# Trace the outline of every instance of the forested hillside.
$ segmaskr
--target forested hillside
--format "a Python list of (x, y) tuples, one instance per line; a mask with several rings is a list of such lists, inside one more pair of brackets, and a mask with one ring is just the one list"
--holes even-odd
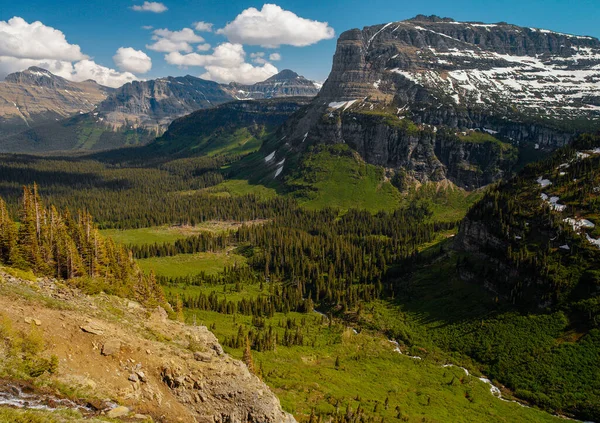
[(135, 298), (145, 303), (163, 304), (164, 300), (161, 289), (152, 276), (143, 275), (128, 251), (123, 246), (115, 244), (111, 239), (105, 239), (100, 233), (90, 214), (81, 210), (75, 217), (68, 211), (61, 212), (54, 206), (45, 206), (39, 194), (37, 185), (24, 188), (18, 223), (12, 219), (4, 201), (0, 198), (0, 263), (9, 267), (30, 271), (37, 275), (65, 280), (90, 292), (104, 291), (121, 296)]

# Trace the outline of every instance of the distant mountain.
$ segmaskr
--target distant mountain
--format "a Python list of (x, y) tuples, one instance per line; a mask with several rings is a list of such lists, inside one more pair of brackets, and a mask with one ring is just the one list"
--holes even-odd
[(77, 82), (72, 82), (37, 67), (32, 67), (24, 71), (8, 75), (3, 82), (0, 82), (0, 139), (39, 125), (57, 121), (77, 114), (90, 112), (113, 91), (113, 89), (102, 86), (93, 81)]
[(345, 143), (358, 152), (366, 162), (384, 167), (392, 178), (398, 175), (421, 182), (447, 179), (462, 187), (473, 188), (488, 184), (511, 172), (514, 162), (513, 148), (519, 148), (522, 159), (539, 156), (540, 150), (548, 151), (567, 144), (578, 132), (600, 128), (600, 40), (591, 37), (571, 35), (501, 23), (458, 22), (447, 18), (418, 16), (413, 19), (347, 31), (340, 36), (329, 77), (310, 107), (299, 112), (284, 125), (277, 138), (285, 140), (265, 146), (264, 155), (276, 150), (276, 160), (303, 153), (313, 145)]
[(244, 85), (233, 83), (230, 84), (232, 95), (240, 99), (255, 99), (285, 97), (313, 97), (318, 94), (320, 87), (316, 82), (307, 79), (288, 69), (286, 69), (264, 81), (251, 85)]
[[(145, 144), (162, 135), (174, 120), (198, 110), (211, 108), (233, 100), (243, 100), (299, 96), (313, 97), (319, 91), (315, 84), (289, 70), (283, 71), (266, 81), (249, 86), (233, 84), (226, 85), (190, 76), (161, 78), (154, 80), (130, 82), (114, 90), (101, 87), (93, 82), (73, 83), (37, 67), (9, 76), (6, 82), (0, 84), (0, 96), (4, 87), (6, 92), (26, 92), (18, 97), (27, 99), (28, 109), (41, 108), (46, 114), (38, 113), (32, 123), (24, 121), (25, 112), (7, 101), (5, 110), (0, 104), (0, 120), (3, 112), (9, 121), (0, 129), (0, 152), (41, 152), (81, 150), (102, 150), (134, 145)], [(95, 103), (89, 93), (95, 87), (101, 95), (94, 97)], [(61, 96), (79, 99), (81, 104), (64, 100)]]
[(199, 110), (173, 121), (166, 132), (160, 137), (147, 145), (133, 148), (126, 148), (97, 154), (102, 160), (132, 163), (139, 162), (145, 164), (181, 158), (205, 155), (223, 155), (232, 156), (243, 155), (260, 149), (263, 140), (273, 134), (290, 116), (309, 103), (310, 99), (303, 97), (287, 97), (271, 99), (234, 101), (212, 108)]
[(137, 128), (153, 131), (158, 135), (162, 134), (173, 120), (197, 110), (213, 107), (234, 99), (225, 89), (224, 85), (187, 75), (183, 77), (168, 77), (145, 81), (136, 81), (126, 84), (119, 88), (110, 96), (97, 106), (98, 121), (106, 124), (115, 129), (124, 127)]

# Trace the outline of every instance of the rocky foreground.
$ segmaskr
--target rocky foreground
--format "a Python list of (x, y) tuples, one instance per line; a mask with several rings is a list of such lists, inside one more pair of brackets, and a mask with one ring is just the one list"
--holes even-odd
[[(226, 355), (215, 337), (205, 326), (189, 326), (168, 319), (166, 311), (162, 308), (148, 309), (135, 302), (103, 294), (87, 296), (75, 289), (52, 280), (25, 281), (0, 270), (0, 308), (3, 319), (8, 319), (17, 330), (35, 330), (42, 334), (46, 348), (43, 354), (58, 356), (58, 372), (38, 381), (1, 381), (0, 386), (0, 406), (22, 407), (26, 404), (37, 404), (42, 409), (68, 408), (78, 410), (85, 419), (110, 418), (164, 422), (256, 423), (295, 422), (294, 418), (282, 410), (278, 399), (258, 377), (250, 373), (245, 364)], [(78, 395), (67, 398), (55, 386), (67, 386)]]

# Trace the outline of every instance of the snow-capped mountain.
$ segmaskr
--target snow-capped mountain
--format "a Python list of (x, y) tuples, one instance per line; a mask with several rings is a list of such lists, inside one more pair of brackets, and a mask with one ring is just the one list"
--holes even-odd
[[(472, 22), (459, 22), (445, 18), (418, 16), (410, 20), (385, 24), (346, 32), (340, 38), (333, 71), (322, 92), (336, 100), (352, 100), (366, 97), (383, 98), (395, 98), (399, 105), (444, 102), (456, 107), (503, 116), (519, 112), (531, 116), (565, 120), (580, 117), (587, 119), (600, 119), (600, 41), (592, 37), (564, 34), (542, 29), (520, 27), (506, 23), (488, 24)], [(347, 63), (348, 57), (353, 57), (354, 66)]]
[(390, 174), (401, 172), (420, 181), (450, 179), (461, 186), (470, 187), (487, 184), (510, 171), (514, 157), (509, 148), (550, 150), (568, 143), (577, 132), (600, 128), (600, 41), (594, 37), (564, 34), (542, 29), (526, 28), (504, 23), (457, 22), (451, 19), (420, 15), (412, 19), (346, 31), (339, 37), (331, 73), (310, 107), (297, 113), (284, 126), (279, 136), (282, 141), (276, 157), (281, 160), (288, 154), (304, 151), (314, 143), (346, 143), (359, 152), (366, 161), (386, 168)]
[(286, 97), (313, 97), (317, 95), (320, 89), (320, 85), (301, 76), (291, 70), (286, 69), (262, 82), (251, 85), (243, 85), (234, 83), (230, 84), (232, 95), (240, 99), (256, 99)]

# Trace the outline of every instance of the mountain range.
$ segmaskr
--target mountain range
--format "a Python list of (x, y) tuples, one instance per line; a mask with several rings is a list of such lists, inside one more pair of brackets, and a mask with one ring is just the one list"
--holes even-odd
[(130, 145), (145, 144), (165, 132), (171, 121), (200, 109), (210, 108), (229, 101), (273, 98), (295, 96), (315, 96), (320, 86), (289, 70), (285, 70), (265, 81), (249, 86), (234, 84), (225, 85), (191, 76), (161, 78), (154, 80), (132, 82), (115, 89), (103, 87), (92, 81), (76, 84), (40, 68), (32, 68), (6, 76), (0, 87), (0, 120), (3, 124), (0, 130), (0, 152), (37, 152), (110, 149)]

